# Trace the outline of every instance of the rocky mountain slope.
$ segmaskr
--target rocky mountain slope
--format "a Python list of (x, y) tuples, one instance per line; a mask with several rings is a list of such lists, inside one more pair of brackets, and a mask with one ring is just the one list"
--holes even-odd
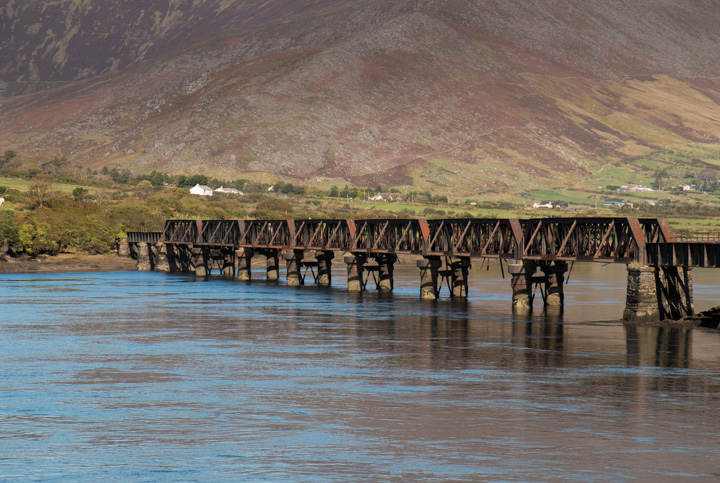
[(565, 0), (370, 0), (362, 2), (320, 0), (247, 2), (223, 0), (107, 1), (100, 7), (81, 0), (10, 2), (2, 10), (1, 77), (5, 86), (0, 108), (0, 131), (4, 145), (20, 152), (18, 163), (33, 163), (59, 154), (90, 168), (121, 166), (140, 172), (155, 169), (173, 173), (203, 173), (230, 178), (249, 175), (308, 180), (338, 178), (365, 185), (412, 184), (443, 190), (481, 191), (528, 185), (549, 186), (576, 182), (614, 163), (656, 151), (674, 151), (696, 157), (717, 149), (720, 135), (720, 2), (713, 0), (686, 2), (659, 0), (576, 2)]

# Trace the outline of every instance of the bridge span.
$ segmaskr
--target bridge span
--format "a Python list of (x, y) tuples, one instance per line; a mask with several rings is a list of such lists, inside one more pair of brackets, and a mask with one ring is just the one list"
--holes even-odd
[(225, 276), (245, 280), (250, 280), (253, 257), (264, 256), (267, 280), (278, 280), (280, 256), (285, 260), (287, 285), (303, 285), (309, 272), (318, 285), (330, 285), (332, 261), (340, 251), (347, 266), (349, 291), (365, 291), (371, 278), (379, 290), (393, 290), (393, 265), (399, 255), (415, 255), (420, 273), (420, 294), (423, 299), (436, 299), (446, 284), (451, 297), (467, 297), (467, 275), (473, 259), (497, 259), (506, 264), (511, 280), (513, 310), (519, 313), (531, 311), (535, 293), (539, 291), (546, 310), (560, 310), (564, 303), (563, 286), (569, 263), (582, 262), (620, 263), (628, 265), (628, 288), (624, 318), (629, 321), (676, 319), (693, 313), (691, 271), (693, 267), (720, 268), (720, 234), (700, 240), (677, 238), (666, 220), (654, 218), (607, 218), (454, 219), (274, 220), (167, 220), (162, 232), (130, 232), (121, 250), (137, 258), (139, 270), (152, 270), (193, 272), (198, 276), (205, 276), (217, 270)]

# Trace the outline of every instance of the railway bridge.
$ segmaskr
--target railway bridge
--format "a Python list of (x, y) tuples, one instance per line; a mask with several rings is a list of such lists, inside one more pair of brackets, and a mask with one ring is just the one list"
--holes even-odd
[(420, 273), (420, 294), (423, 299), (437, 299), (443, 286), (447, 286), (451, 297), (466, 297), (468, 292), (468, 271), (474, 259), (498, 259), (507, 266), (511, 281), (513, 311), (524, 314), (532, 310), (535, 293), (539, 290), (546, 310), (560, 310), (564, 303), (563, 287), (569, 263), (582, 262), (621, 263), (628, 266), (628, 285), (624, 319), (630, 321), (677, 319), (693, 313), (691, 272), (694, 267), (720, 268), (720, 235), (701, 239), (682, 239), (676, 236), (666, 220), (653, 218), (613, 217), (609, 218), (455, 219), (201, 220), (167, 220), (162, 232), (130, 232), (120, 251), (137, 259), (139, 270), (180, 271), (207, 277), (214, 269), (228, 278), (250, 280), (255, 256), (265, 257), (266, 280), (279, 280), (280, 259), (285, 261), (287, 285), (303, 285), (309, 272), (317, 285), (331, 285), (332, 263), (338, 253), (348, 269), (347, 291), (364, 291), (372, 279), (380, 292), (394, 289), (393, 268), (399, 255), (415, 255)]

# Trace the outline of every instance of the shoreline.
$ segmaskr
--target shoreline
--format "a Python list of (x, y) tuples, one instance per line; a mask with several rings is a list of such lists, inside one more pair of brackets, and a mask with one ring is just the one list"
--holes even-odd
[(36, 258), (24, 257), (13, 258), (7, 256), (0, 260), (0, 274), (37, 273), (55, 273), (88, 272), (131, 271), (137, 270), (137, 262), (131, 258), (121, 257), (115, 254), (99, 255), (65, 254), (60, 254), (53, 256), (40, 256)]

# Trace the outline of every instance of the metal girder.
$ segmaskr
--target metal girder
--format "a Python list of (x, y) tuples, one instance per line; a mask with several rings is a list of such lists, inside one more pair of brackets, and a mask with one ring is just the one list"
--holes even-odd
[[(679, 245), (667, 221), (650, 218), (564, 218), (518, 219), (470, 219), (308, 220), (169, 220), (159, 238), (160, 242), (184, 245), (204, 245), (214, 247), (238, 247), (304, 250), (337, 250), (364, 253), (410, 253), (431, 256), (462, 256), (535, 260), (594, 261), (628, 263), (632, 261), (693, 266), (715, 266), (720, 238), (704, 243), (702, 247)], [(148, 237), (131, 231), (133, 237)]]

